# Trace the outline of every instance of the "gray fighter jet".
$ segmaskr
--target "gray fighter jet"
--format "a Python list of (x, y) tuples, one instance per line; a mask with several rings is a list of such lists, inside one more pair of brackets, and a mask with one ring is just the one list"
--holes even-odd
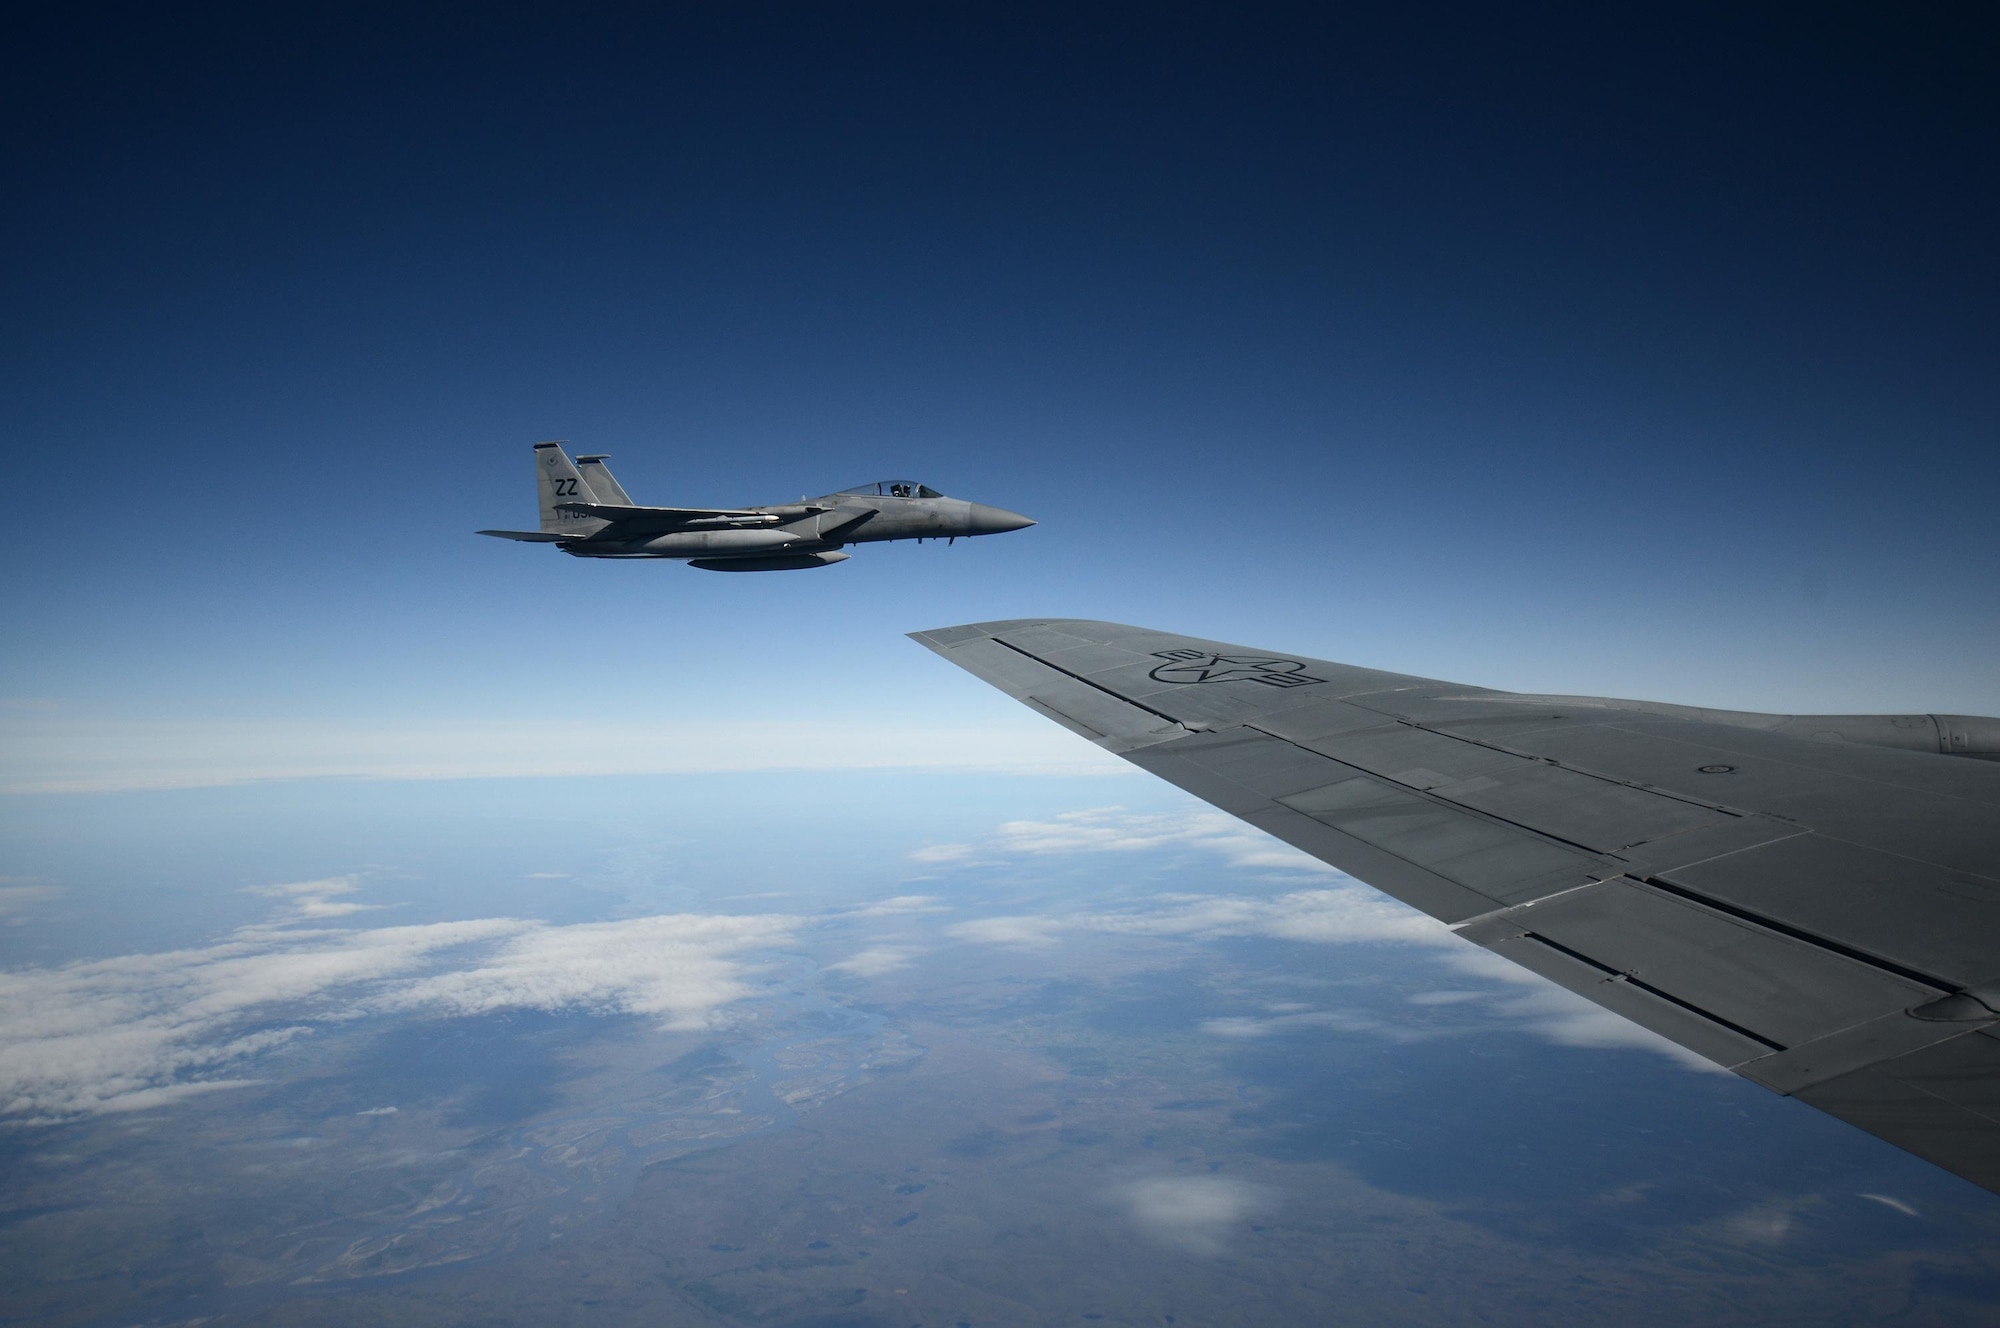
[(1449, 924), (1455, 932), (1773, 1091), (1795, 1097), (2000, 1193), (2000, 718), (1956, 715), (1784, 716), (1589, 697), (1525, 695), (1401, 675), (1103, 622), (1021, 619), (914, 633), (920, 643), (1107, 750)]
[(603, 454), (570, 458), (557, 441), (534, 445), (541, 528), (535, 531), (483, 530), (479, 534), (521, 541), (552, 544), (577, 557), (676, 559), (705, 570), (738, 572), (792, 570), (826, 566), (848, 559), (844, 544), (900, 540), (953, 539), (1015, 531), (1035, 524), (1031, 519), (1003, 509), (948, 497), (914, 480), (881, 481), (791, 503), (732, 509), (636, 506), (606, 468)]

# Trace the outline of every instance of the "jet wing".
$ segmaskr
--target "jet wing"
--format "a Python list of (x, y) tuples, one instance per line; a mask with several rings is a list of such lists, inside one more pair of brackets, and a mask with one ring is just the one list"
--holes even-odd
[(1799, 1098), (1998, 1193), (2000, 1186), (2000, 763), (1790, 736), (1588, 698), (1529, 697), (1101, 622), (1020, 619), (913, 633), (918, 642), (1113, 753), (1447, 923), (1459, 934), (1774, 1091)]
[(579, 535), (556, 532), (540, 531), (482, 530), (475, 533), (481, 535), (502, 538), (524, 542), (537, 542), (556, 543), (581, 539)]
[(742, 509), (701, 509), (584, 503), (557, 503), (557, 510), (567, 515), (598, 518), (616, 523), (655, 528), (680, 528), (691, 525), (729, 526), (775, 524), (781, 519), (776, 515)]

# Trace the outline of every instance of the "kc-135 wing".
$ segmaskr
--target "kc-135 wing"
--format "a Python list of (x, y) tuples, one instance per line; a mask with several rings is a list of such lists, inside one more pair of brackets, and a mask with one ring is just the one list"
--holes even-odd
[(1978, 750), (1964, 735), (1996, 721), (1950, 716), (1879, 717), (1863, 746), (1834, 719), (1798, 721), (1631, 702), (1517, 695), (1100, 622), (1020, 619), (913, 633), (918, 642), (1111, 752), (1445, 922), (1469, 939), (1771, 1090), (1795, 1097), (2000, 1193), (2000, 761), (1936, 754)]

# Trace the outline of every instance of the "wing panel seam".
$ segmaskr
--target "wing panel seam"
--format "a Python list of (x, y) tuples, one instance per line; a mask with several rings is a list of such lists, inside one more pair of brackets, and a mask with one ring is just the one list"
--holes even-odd
[(1241, 727), (1333, 763), (1364, 777), (1376, 780), (1468, 817), (1504, 826), (1574, 850), (1595, 859), (1611, 858), (1615, 855), (1514, 820), (1439, 796), (1431, 790), (1405, 784), (1390, 776), (1375, 772), (1269, 732), (1246, 722)]
[(1713, 803), (1652, 785), (1618, 778), (1553, 758), (1456, 733), (1420, 722), (1391, 716), (1396, 723), (1418, 730), (1559, 769), (1618, 787), (1623, 787), (1740, 819), (1750, 814), (1726, 805)]
[(1121, 703), (1154, 716), (1189, 732), (1196, 732), (1179, 719), (1073, 673), (996, 636), (985, 638), (1055, 673), (1099, 692)]
[(1777, 1052), (1788, 1050), (1785, 1046), (1634, 976), (1608, 966), (1580, 952), (1531, 930), (1522, 934), (1527, 938), (1556, 951), (1607, 975), (1606, 980), (1624, 983)]
[(1943, 993), (1955, 993), (1961, 990), (1959, 984), (1867, 953), (1850, 946), (1660, 878), (1650, 877), (1637, 878), (1644, 884), (1667, 894), (1830, 952), (1888, 974), (1934, 988)]

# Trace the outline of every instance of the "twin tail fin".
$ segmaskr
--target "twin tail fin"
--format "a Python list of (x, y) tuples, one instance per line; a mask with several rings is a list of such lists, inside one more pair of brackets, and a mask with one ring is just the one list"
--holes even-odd
[(534, 444), (534, 458), (541, 532), (578, 539), (596, 532), (609, 523), (601, 519), (561, 511), (562, 504), (595, 503), (601, 500), (558, 441)]
[(579, 455), (576, 459), (576, 466), (584, 478), (585, 486), (596, 495), (595, 501), (600, 504), (618, 506), (635, 506), (627, 493), (611, 474), (605, 463), (608, 454)]

